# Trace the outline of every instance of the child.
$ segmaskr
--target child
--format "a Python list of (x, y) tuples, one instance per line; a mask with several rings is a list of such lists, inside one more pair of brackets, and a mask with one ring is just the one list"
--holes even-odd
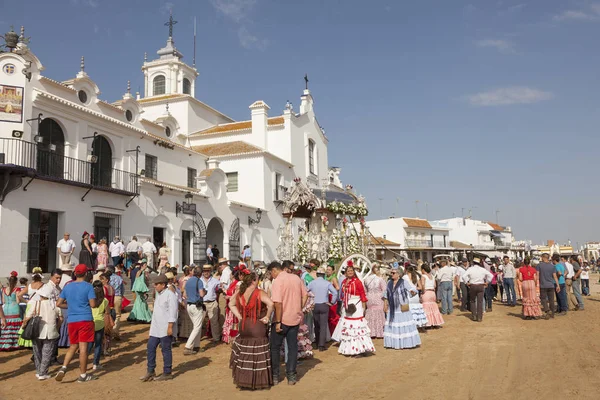
[(89, 343), (88, 350), (90, 354), (93, 347), (94, 349), (93, 370), (95, 371), (100, 368), (100, 359), (102, 352), (102, 348), (105, 330), (105, 315), (110, 315), (110, 309), (108, 300), (105, 297), (102, 282), (96, 280), (93, 284), (96, 300), (97, 307), (92, 308), (92, 314), (93, 316), (95, 333), (94, 338), (94, 343)]
[[(20, 318), (24, 320), (26, 309), (27, 303), (29, 299), (29, 295), (25, 294), (22, 298), (23, 301), (19, 303), (19, 310)], [(19, 281), (19, 286), (16, 290), (17, 294), (27, 288), (28, 284), (28, 278), (24, 277), (22, 277)]]

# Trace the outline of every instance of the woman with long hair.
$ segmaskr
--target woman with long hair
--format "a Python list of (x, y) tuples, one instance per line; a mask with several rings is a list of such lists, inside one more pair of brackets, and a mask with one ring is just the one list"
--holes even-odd
[(243, 266), (241, 270), (238, 264), (238, 269), (233, 272), (233, 279), (226, 292), (226, 306), (227, 304), (225, 319), (223, 326), (222, 340), (226, 343), (230, 343), (238, 334), (238, 318), (231, 311), (229, 307), (231, 300), (235, 295), (241, 285), (244, 276), (250, 274), (250, 271)]
[(364, 311), (367, 307), (367, 300), (363, 284), (357, 276), (352, 261), (348, 261), (346, 268), (346, 277), (342, 284), (343, 306), (345, 313), (332, 336), (332, 339), (340, 343), (338, 353), (345, 355), (356, 356), (371, 352), (375, 352), (375, 348), (371, 339), (370, 330), (364, 316)]
[(93, 269), (93, 253), (91, 245), (89, 238), (89, 234), (86, 230), (82, 235), (81, 245), (81, 249), (79, 255), (79, 264), (85, 264), (88, 269), (89, 270)]
[(149, 288), (148, 289), (149, 279), (149, 273), (147, 264), (144, 262), (136, 275), (135, 281), (132, 290), (136, 294), (133, 307), (128, 317), (127, 321), (146, 323), (151, 323), (152, 315), (147, 303)]
[[(20, 302), (24, 302), (24, 298), (28, 298), (27, 303), (26, 309), (26, 313), (34, 306), (35, 302), (39, 300), (37, 293), (44, 285), (42, 281), (43, 277), (43, 270), (39, 267), (35, 267), (32, 271), (32, 282), (23, 290), (18, 293), (17, 297)], [(23, 329), (19, 329), (19, 339), (18, 343), (20, 347), (32, 348), (33, 344), (31, 340), (22, 339), (21, 334), (23, 333)]]
[(17, 290), (18, 276), (17, 272), (12, 271), (8, 280), (8, 286), (2, 288), (1, 293), (3, 306), (2, 307), (6, 322), (6, 326), (0, 330), (0, 351), (9, 351), (19, 349), (18, 343), (19, 337), (18, 333), (22, 323), (22, 319), (20, 315), (19, 303), (17, 299)]
[(417, 291), (416, 293), (409, 292), (409, 304), (411, 313), (417, 327), (417, 328), (421, 328), (427, 326), (428, 320), (422, 304), (421, 303), (419, 293), (421, 293), (423, 290), (421, 283), (421, 276), (416, 270), (414, 266), (407, 267), (407, 273), (404, 275), (402, 277), (408, 285), (412, 285), (416, 287)]
[(229, 310), (239, 321), (239, 335), (233, 339), (230, 363), (234, 383), (237, 387), (251, 390), (268, 388), (273, 385), (270, 351), (267, 327), (269, 323), (269, 318), (273, 311), (273, 303), (267, 294), (258, 288), (258, 275), (253, 272), (243, 276), (239, 289), (230, 299)]
[(379, 276), (380, 268), (377, 264), (373, 264), (372, 269), (372, 274), (365, 278), (364, 283), (367, 300), (367, 308), (365, 315), (371, 334), (371, 338), (384, 338), (384, 327), (386, 320), (384, 310), (384, 300), (386, 288), (386, 282)]
[(521, 284), (522, 288), (522, 311), (524, 319), (535, 319), (542, 316), (542, 313), (540, 307), (540, 300), (536, 291), (536, 286), (538, 283), (538, 275), (537, 270), (530, 265), (530, 257), (525, 257), (524, 264), (518, 271), (518, 280)]
[(104, 266), (105, 268), (108, 267), (108, 260), (109, 258), (107, 242), (106, 238), (102, 238), (99, 243), (97, 247), (97, 256), (96, 263), (97, 267)]
[(422, 267), (422, 271), (421, 284), (424, 291), (422, 295), (421, 300), (427, 319), (427, 327), (434, 327), (441, 326), (444, 322), (436, 300), (435, 278), (431, 275), (431, 268), (426, 263)]
[(159, 265), (158, 268), (161, 273), (165, 273), (163, 272), (167, 265), (169, 261), (169, 258), (171, 253), (171, 249), (169, 248), (168, 247), (166, 242), (163, 242), (161, 247), (158, 252)]
[(409, 280), (400, 278), (400, 273), (398, 269), (391, 270), (391, 278), (388, 283), (385, 294), (385, 301), (384, 308), (387, 313), (387, 318), (384, 329), (384, 347), (396, 349), (413, 348), (421, 345), (421, 339), (411, 312), (408, 297), (418, 295), (417, 289)]

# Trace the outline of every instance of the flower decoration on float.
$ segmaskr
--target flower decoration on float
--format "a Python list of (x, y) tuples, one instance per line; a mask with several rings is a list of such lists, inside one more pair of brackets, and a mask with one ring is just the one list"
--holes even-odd
[(295, 177), (293, 181), (297, 184), (301, 182), (301, 178), (299, 177)]

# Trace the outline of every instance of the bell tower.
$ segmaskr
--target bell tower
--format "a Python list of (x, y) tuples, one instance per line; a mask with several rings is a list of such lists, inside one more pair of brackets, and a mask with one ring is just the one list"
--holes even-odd
[(149, 62), (145, 54), (142, 70), (144, 74), (144, 97), (153, 97), (180, 94), (195, 96), (195, 80), (199, 74), (196, 68), (188, 65), (182, 61), (183, 55), (175, 46), (173, 38), (173, 26), (178, 23), (173, 19), (172, 10), (168, 20), (165, 24), (170, 32), (165, 46), (157, 51), (158, 58)]

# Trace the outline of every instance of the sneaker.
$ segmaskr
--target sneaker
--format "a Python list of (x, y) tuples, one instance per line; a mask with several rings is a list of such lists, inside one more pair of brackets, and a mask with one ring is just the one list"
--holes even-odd
[(163, 381), (172, 380), (173, 378), (174, 377), (170, 374), (161, 374), (161, 375), (155, 378), (154, 377), (154, 381)]
[(292, 374), (287, 376), (288, 385), (295, 385), (297, 383), (297, 379), (296, 374)]
[(39, 380), (41, 381), (50, 379), (51, 377), (48, 375), (36, 375), (38, 379)]
[(194, 349), (185, 348), (183, 354), (184, 355), (193, 355), (197, 354), (197, 351), (193, 350)]
[(279, 377), (273, 377), (273, 386), (277, 386), (280, 382)]
[(67, 368), (63, 366), (58, 372), (56, 376), (55, 375), (55, 379), (57, 382), (61, 382), (66, 374)]
[(560, 312), (558, 315), (561, 316), (566, 316), (567, 314), (567, 312), (565, 311)]
[(155, 377), (155, 373), (153, 372), (147, 372), (146, 375), (145, 375), (139, 379), (143, 382), (147, 382), (153, 380)]
[(102, 365), (93, 365), (93, 371), (99, 370), (103, 369)]
[(82, 383), (90, 381), (96, 380), (99, 378), (95, 376), (90, 374), (86, 374), (85, 378), (80, 376), (77, 381), (78, 383)]

